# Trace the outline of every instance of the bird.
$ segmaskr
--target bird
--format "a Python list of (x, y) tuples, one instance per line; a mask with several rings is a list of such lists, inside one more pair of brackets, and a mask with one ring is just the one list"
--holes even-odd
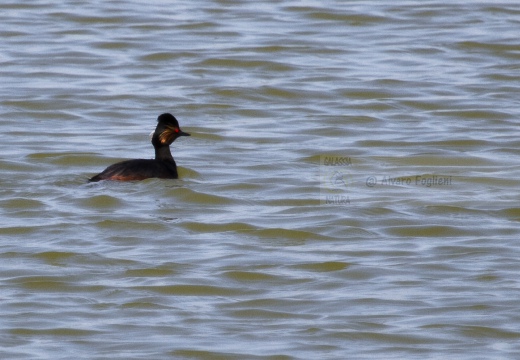
[(109, 166), (105, 170), (89, 179), (88, 182), (97, 182), (103, 180), (128, 181), (133, 181), (142, 180), (150, 178), (173, 179), (177, 179), (178, 175), (176, 163), (170, 151), (170, 146), (178, 137), (185, 136), (191, 136), (190, 134), (182, 131), (176, 118), (171, 113), (165, 113), (158, 116), (157, 121), (157, 126), (152, 135), (151, 141), (155, 151), (155, 159), (135, 159), (119, 162)]

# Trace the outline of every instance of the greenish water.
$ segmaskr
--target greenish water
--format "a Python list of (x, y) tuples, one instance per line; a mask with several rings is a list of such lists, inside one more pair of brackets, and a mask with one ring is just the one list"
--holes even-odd
[[(442, 357), (512, 359), (520, 354), (519, 280), (519, 116), (520, 6), (509, 2), (453, 2), (295, 1), (241, 2), (216, 1), (55, 3), (34, 1), (1, 4), (0, 128), (0, 212), (0, 355), (6, 359), (311, 359), (437, 359)], [(87, 179), (119, 159), (153, 157), (149, 136), (161, 112), (172, 112), (191, 137), (177, 140), (171, 149), (179, 166), (180, 180), (87, 184)]]

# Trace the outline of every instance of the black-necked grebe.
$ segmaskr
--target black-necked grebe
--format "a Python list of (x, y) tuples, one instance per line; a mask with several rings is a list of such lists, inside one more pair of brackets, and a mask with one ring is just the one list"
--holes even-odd
[(169, 113), (165, 113), (158, 117), (158, 123), (152, 138), (152, 143), (155, 149), (155, 159), (137, 159), (124, 161), (111, 165), (99, 174), (89, 179), (89, 182), (94, 182), (102, 180), (113, 180), (124, 181), (141, 180), (149, 178), (159, 178), (174, 179), (178, 178), (177, 168), (169, 147), (175, 139), (181, 136), (190, 136), (190, 134), (181, 131), (177, 119)]

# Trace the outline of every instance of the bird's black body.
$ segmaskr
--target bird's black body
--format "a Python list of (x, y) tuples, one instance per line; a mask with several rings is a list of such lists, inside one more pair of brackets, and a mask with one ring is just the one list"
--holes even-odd
[(178, 136), (190, 136), (190, 134), (181, 131), (178, 122), (173, 115), (166, 113), (158, 116), (158, 124), (152, 138), (152, 143), (155, 149), (155, 159), (137, 159), (124, 161), (111, 165), (102, 172), (88, 180), (94, 182), (102, 180), (117, 180), (122, 181), (141, 180), (149, 178), (155, 178), (174, 179), (178, 178), (177, 168), (169, 147)]
[(101, 173), (91, 178), (89, 181), (94, 182), (102, 180), (118, 180), (122, 181), (141, 180), (149, 178), (167, 178), (174, 179), (178, 178), (178, 175), (175, 162), (174, 161), (151, 159), (136, 159), (132, 160), (128, 160), (117, 163), (110, 166)]

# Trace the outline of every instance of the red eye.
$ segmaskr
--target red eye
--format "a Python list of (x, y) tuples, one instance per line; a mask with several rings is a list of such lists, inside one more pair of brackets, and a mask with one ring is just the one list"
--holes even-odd
[(177, 133), (179, 132), (179, 128), (175, 128), (174, 130), (176, 134)]

